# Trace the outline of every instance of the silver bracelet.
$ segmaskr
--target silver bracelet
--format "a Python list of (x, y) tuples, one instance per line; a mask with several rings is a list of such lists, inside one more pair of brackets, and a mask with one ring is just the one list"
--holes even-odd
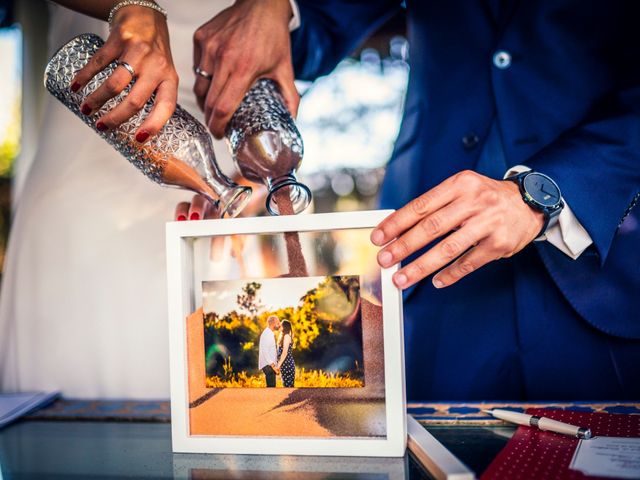
[(145, 0), (122, 0), (114, 5), (111, 9), (107, 20), (110, 27), (114, 16), (121, 8), (134, 5), (149, 8), (154, 10), (162, 14), (166, 20), (167, 16), (167, 11), (153, 1)]

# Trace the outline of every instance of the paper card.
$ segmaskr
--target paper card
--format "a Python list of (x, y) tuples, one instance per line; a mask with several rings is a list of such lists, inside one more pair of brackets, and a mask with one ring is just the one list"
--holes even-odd
[(601, 436), (586, 440), (580, 440), (576, 449), (569, 468), (580, 471), (586, 475), (630, 479), (640, 479), (640, 438), (606, 437)]

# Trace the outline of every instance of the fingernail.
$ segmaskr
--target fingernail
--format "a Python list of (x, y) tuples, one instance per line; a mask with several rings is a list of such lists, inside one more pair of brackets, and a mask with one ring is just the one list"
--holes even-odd
[(382, 243), (384, 239), (384, 234), (381, 230), (375, 229), (374, 229), (371, 235), (371, 240), (374, 244), (378, 245), (382, 244)]
[(387, 266), (391, 264), (392, 260), (392, 255), (389, 251), (384, 251), (379, 254), (379, 263), (383, 266)]
[(399, 273), (394, 276), (394, 281), (396, 285), (397, 286), (401, 288), (405, 285), (406, 285), (408, 280), (405, 274)]
[(433, 278), (432, 282), (435, 288), (442, 288), (445, 286), (443, 282), (440, 280), (436, 278)]
[(76, 92), (80, 89), (81, 85), (79, 82), (75, 81), (72, 85), (71, 88), (72, 92)]
[(105, 122), (99, 121), (96, 124), (96, 129), (101, 132), (107, 130), (108, 128), (106, 124), (103, 123)]
[(137, 142), (142, 143), (148, 139), (150, 135), (146, 130), (142, 130), (138, 132), (135, 137)]
[(81, 107), (81, 111), (84, 115), (88, 115), (91, 113), (92, 109), (87, 104), (83, 104)]
[(190, 220), (199, 220), (200, 218), (200, 214), (197, 212), (193, 212), (190, 217)]
[(180, 215), (177, 217), (177, 221), (186, 221), (187, 218), (186, 215)]

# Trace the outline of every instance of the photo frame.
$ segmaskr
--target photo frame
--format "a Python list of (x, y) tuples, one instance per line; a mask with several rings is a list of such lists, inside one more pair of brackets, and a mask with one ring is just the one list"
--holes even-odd
[[(401, 293), (390, 280), (398, 267), (380, 268), (376, 261), (377, 248), (369, 241), (370, 231), (392, 211), (369, 211), (168, 223), (166, 228), (171, 388), (172, 439), (173, 452), (236, 454), (403, 457), (407, 438)], [(270, 366), (279, 371), (275, 388), (269, 387)], [(277, 348), (278, 356), (262, 361), (273, 348)], [(290, 353), (295, 367), (286, 365)]]

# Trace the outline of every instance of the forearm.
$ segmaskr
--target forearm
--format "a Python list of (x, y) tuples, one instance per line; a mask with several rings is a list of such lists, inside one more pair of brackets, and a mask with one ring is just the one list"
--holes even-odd
[(292, 58), (297, 79), (311, 80), (328, 73), (346, 56), (352, 52), (360, 43), (401, 8), (401, 2), (397, 0), (365, 0), (347, 2), (343, 0), (297, 0), (301, 23), (299, 28), (292, 32)]
[(600, 257), (601, 264), (605, 261), (610, 247), (621, 220), (636, 194), (640, 191), (640, 175), (638, 167), (640, 163), (640, 115), (629, 113), (597, 120), (580, 126), (571, 131), (567, 132), (551, 145), (526, 161), (527, 166), (545, 173), (558, 182), (562, 190), (563, 197), (593, 241)]
[(82, 0), (51, 0), (55, 3), (75, 11), (98, 19), (106, 21), (113, 6), (122, 0), (94, 0), (90, 1)]

